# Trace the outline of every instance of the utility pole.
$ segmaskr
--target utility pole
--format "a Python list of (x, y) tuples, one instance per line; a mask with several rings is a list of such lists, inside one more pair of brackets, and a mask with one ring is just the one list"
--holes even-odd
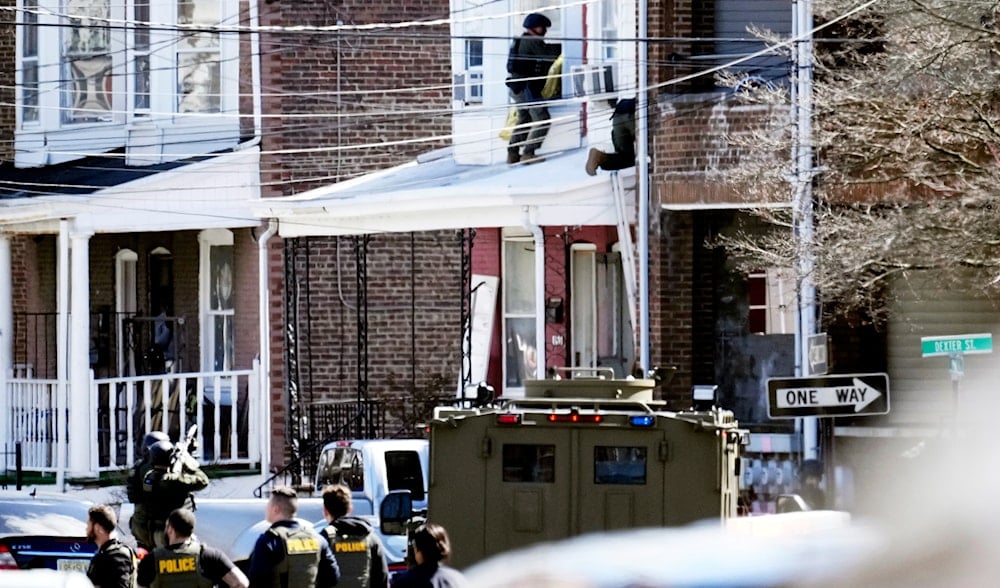
[[(813, 272), (815, 263), (812, 190), (813, 170), (812, 130), (813, 22), (811, 0), (795, 0), (793, 19), (795, 74), (792, 87), (792, 100), (796, 129), (792, 155), (795, 169), (795, 184), (793, 196), (793, 228), (798, 247), (797, 316), (795, 339), (796, 363), (796, 376), (803, 377), (809, 375), (809, 336), (816, 333), (816, 293), (813, 281)], [(801, 428), (804, 459), (818, 459), (819, 442), (817, 417), (802, 418)]]

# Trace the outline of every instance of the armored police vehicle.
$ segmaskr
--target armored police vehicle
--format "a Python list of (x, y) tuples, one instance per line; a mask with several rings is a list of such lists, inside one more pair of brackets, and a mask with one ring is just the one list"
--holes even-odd
[[(590, 532), (627, 528), (678, 525), (705, 519), (723, 520), (736, 515), (738, 488), (738, 458), (741, 444), (748, 442), (748, 432), (739, 428), (731, 412), (714, 406), (683, 412), (666, 411), (664, 402), (653, 400), (654, 379), (614, 379), (611, 370), (581, 370), (573, 368), (565, 379), (526, 380), (525, 397), (474, 408), (437, 407), (430, 425), (430, 482), (427, 518), (447, 528), (453, 547), (452, 564), (461, 568), (494, 554), (533, 543), (554, 540)], [(389, 496), (382, 506), (383, 532), (401, 531), (400, 519), (410, 514), (405, 494)]]

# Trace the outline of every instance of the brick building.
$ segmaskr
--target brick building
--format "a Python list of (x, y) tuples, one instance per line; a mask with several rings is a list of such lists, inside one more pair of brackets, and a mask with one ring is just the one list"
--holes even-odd
[(25, 469), (66, 480), (113, 476), (132, 462), (145, 431), (159, 428), (178, 438), (189, 425), (198, 424), (203, 459), (227, 467), (260, 463), (259, 437), (259, 371), (254, 362), (259, 350), (259, 222), (249, 206), (258, 197), (259, 175), (254, 81), (256, 41), (238, 28), (222, 28), (223, 23), (249, 25), (256, 17), (255, 2), (111, 2), (105, 0), (71, 3), (33, 0), (3, 2), (0, 29), (4, 101), (0, 111), (0, 234), (0, 387), (3, 391), (0, 438), (23, 446)]

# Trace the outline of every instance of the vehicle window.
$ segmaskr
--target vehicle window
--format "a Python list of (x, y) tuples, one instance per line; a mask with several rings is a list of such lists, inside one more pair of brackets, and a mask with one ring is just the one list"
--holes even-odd
[(318, 487), (335, 484), (343, 484), (347, 486), (353, 491), (358, 491), (363, 489), (364, 478), (363, 473), (363, 462), (360, 451), (347, 447), (338, 447), (322, 452), (317, 468), (317, 478), (316, 483)]
[(385, 455), (385, 463), (387, 475), (388, 488), (390, 491), (397, 490), (409, 490), (413, 501), (425, 500), (422, 469), (419, 454), (415, 451), (388, 451)]
[(0, 534), (72, 536), (81, 537), (85, 535), (88, 516), (88, 505), (84, 503), (63, 503), (51, 501), (5, 501), (0, 504)]
[(645, 447), (596, 446), (594, 450), (594, 484), (631, 485), (646, 485), (646, 460), (647, 452)]
[(504, 444), (502, 453), (503, 467), (503, 482), (554, 483), (555, 446), (550, 444)]
[(362, 452), (354, 449), (348, 449), (345, 455), (344, 462), (344, 470), (345, 470), (343, 483), (347, 485), (352, 491), (362, 491), (364, 488), (364, 466)]

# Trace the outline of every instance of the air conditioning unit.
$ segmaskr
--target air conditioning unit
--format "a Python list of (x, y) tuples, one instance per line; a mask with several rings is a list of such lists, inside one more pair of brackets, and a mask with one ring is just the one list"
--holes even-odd
[(573, 93), (575, 97), (591, 97), (615, 93), (615, 68), (613, 64), (607, 63), (599, 63), (597, 64), (575, 65), (571, 67), (570, 75), (573, 85)]

